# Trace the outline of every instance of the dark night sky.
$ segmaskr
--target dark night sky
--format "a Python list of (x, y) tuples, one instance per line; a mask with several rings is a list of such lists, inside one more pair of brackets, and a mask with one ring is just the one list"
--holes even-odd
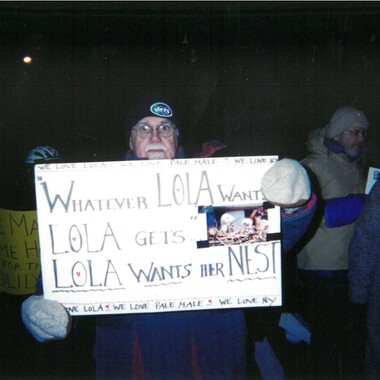
[[(305, 154), (305, 143), (309, 130), (325, 125), (336, 108), (342, 105), (354, 105), (367, 113), (372, 127), (372, 141), (376, 142), (371, 159), (376, 162), (379, 133), (376, 129), (380, 115), (378, 111), (379, 60), (377, 55), (380, 2), (90, 2), (0, 2), (1, 68), (1, 124), (2, 162), (21, 162), (27, 151), (35, 145), (52, 145), (60, 150), (67, 161), (108, 160), (123, 160), (125, 151), (124, 121), (135, 103), (147, 96), (169, 96), (181, 120), (182, 143), (190, 154), (197, 152), (203, 140), (215, 138), (229, 144), (231, 154), (242, 155), (278, 154), (299, 159)], [(25, 65), (21, 59), (26, 54), (33, 56), (33, 64)]]

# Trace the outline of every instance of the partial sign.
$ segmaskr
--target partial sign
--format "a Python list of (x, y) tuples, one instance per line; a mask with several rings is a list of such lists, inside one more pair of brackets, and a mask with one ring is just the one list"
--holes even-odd
[(366, 185), (365, 194), (369, 194), (374, 184), (379, 180), (380, 176), (380, 168), (378, 168), (370, 167), (368, 173)]
[(37, 280), (40, 272), (40, 250), (38, 236), (38, 226), (36, 218), (36, 211), (19, 211), (0, 209), (0, 261), (1, 265), (0, 276), (0, 291), (11, 294), (18, 295), (25, 295), (35, 293)]

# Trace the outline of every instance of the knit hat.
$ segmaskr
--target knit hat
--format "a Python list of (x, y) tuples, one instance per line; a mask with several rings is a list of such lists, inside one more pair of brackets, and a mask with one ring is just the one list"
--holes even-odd
[(127, 117), (125, 122), (125, 126), (127, 133), (127, 138), (129, 138), (130, 133), (132, 129), (137, 123), (137, 122), (146, 117), (153, 116), (165, 118), (173, 122), (177, 127), (177, 111), (174, 111), (173, 103), (166, 101), (155, 101), (154, 100), (144, 101), (139, 103), (131, 107), (128, 111)]
[(341, 134), (344, 130), (350, 126), (355, 123), (359, 123), (361, 127), (367, 129), (369, 126), (368, 120), (365, 114), (361, 111), (355, 108), (351, 107), (344, 106), (337, 109), (333, 115), (332, 115), (327, 133), (327, 138), (332, 138)]
[(285, 158), (276, 162), (264, 175), (261, 180), (262, 192), (265, 198), (270, 202), (276, 205), (289, 208), (301, 206), (308, 201), (311, 195), (311, 189), (308, 175), (305, 169), (298, 161), (289, 158)]

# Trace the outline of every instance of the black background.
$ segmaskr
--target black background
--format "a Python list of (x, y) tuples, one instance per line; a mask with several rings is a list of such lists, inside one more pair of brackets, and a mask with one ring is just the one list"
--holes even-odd
[[(378, 165), (378, 86), (380, 82), (378, 50), (380, 32), (378, 27), (380, 4), (376, 2), (186, 2), (0, 2), (1, 57), (0, 62), (2, 166), (23, 159), (29, 149), (37, 145), (52, 145), (60, 151), (65, 161), (119, 160), (124, 158), (126, 148), (124, 122), (136, 101), (148, 95), (156, 98), (169, 93), (175, 100), (175, 112), (180, 116), (181, 142), (189, 156), (199, 151), (202, 141), (218, 138), (230, 147), (229, 153), (240, 155), (276, 154), (301, 159), (306, 153), (305, 143), (309, 131), (327, 124), (333, 112), (341, 105), (355, 106), (367, 113), (371, 126), (371, 164)], [(32, 65), (23, 64), (22, 57), (29, 53), (33, 59)]]

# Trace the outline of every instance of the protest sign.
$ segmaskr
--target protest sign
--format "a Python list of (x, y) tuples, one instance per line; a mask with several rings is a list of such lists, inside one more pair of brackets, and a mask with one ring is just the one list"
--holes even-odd
[(378, 168), (370, 167), (368, 171), (368, 174), (366, 183), (365, 194), (369, 194), (374, 184), (379, 180), (380, 176), (380, 169)]
[(43, 278), (45, 297), (61, 302), (72, 315), (155, 312), (281, 305), (281, 274), (280, 209), (266, 202), (261, 192), (261, 177), (277, 160), (276, 156), (244, 157), (78, 163), (36, 165), (35, 177)]
[(0, 279), (0, 291), (7, 293), (17, 295), (33, 294), (35, 292), (37, 279), (40, 272), (40, 251), (38, 237), (38, 226), (36, 218), (36, 211), (19, 211), (0, 209), (0, 258), (1, 262)]

